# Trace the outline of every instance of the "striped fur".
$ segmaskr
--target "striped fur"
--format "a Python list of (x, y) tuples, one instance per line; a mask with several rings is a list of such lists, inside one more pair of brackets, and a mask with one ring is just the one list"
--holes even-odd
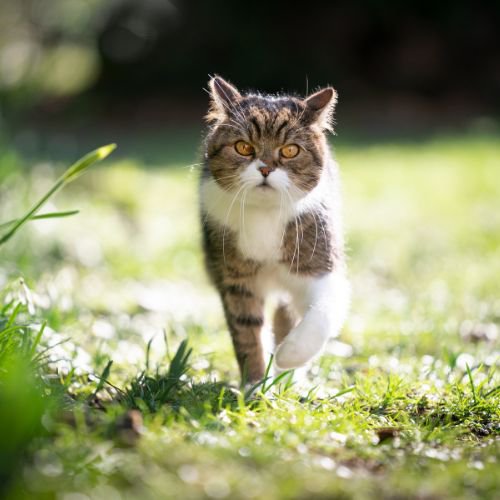
[[(348, 290), (345, 271), (338, 174), (336, 164), (331, 158), (325, 134), (331, 127), (332, 110), (336, 100), (335, 90), (327, 88), (305, 99), (286, 96), (241, 95), (237, 89), (217, 76), (210, 83), (212, 101), (207, 118), (209, 126), (204, 146), (204, 159), (200, 189), (204, 251), (207, 270), (220, 295), (241, 373), (252, 383), (264, 376), (265, 359), (260, 337), (265, 322), (264, 306), (269, 294), (279, 293), (282, 299), (275, 313), (273, 327), (277, 348), (276, 357), (283, 369), (302, 365), (319, 353), (329, 335), (338, 333), (346, 313), (348, 302)], [(242, 139), (255, 149), (251, 157), (239, 155), (234, 144)], [(289, 143), (299, 146), (300, 153), (294, 158), (284, 158), (279, 149)], [(268, 176), (261, 172), (265, 166)]]

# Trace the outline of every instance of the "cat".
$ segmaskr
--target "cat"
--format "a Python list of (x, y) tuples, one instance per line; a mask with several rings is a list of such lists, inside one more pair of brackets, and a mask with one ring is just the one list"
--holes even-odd
[(279, 298), (272, 320), (275, 349), (274, 362), (278, 372), (304, 366), (321, 352), (329, 337), (338, 334), (345, 320), (350, 300), (350, 289), (346, 274), (338, 170), (329, 150), (326, 133), (332, 130), (332, 117), (338, 94), (333, 88), (327, 87), (304, 99), (291, 96), (274, 96), (255, 93), (242, 94), (232, 84), (217, 76), (209, 81), (210, 107), (207, 115), (208, 129), (204, 142), (204, 160), (200, 178), (200, 209), (206, 269), (220, 296), (242, 378), (248, 383), (258, 382), (265, 375), (266, 363), (261, 336), (264, 325), (266, 300), (273, 296)]

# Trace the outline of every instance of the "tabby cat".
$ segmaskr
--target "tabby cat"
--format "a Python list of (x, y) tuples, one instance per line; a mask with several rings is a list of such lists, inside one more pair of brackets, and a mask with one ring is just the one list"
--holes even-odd
[(344, 321), (349, 303), (349, 285), (347, 281), (341, 220), (338, 171), (329, 149), (325, 133), (332, 130), (332, 116), (337, 94), (333, 88), (325, 88), (304, 99), (291, 96), (272, 96), (255, 93), (242, 94), (232, 85), (218, 76), (209, 81), (211, 102), (207, 118), (209, 126), (204, 145), (204, 161), (200, 183), (201, 215), (206, 266), (210, 277), (220, 295), (243, 381), (252, 383), (260, 380), (264, 375), (266, 364), (261, 336), (265, 322), (265, 304), (270, 297), (275, 296), (276, 307), (271, 321), (275, 347), (274, 361), (278, 371), (303, 366), (320, 353), (329, 337), (338, 333)]

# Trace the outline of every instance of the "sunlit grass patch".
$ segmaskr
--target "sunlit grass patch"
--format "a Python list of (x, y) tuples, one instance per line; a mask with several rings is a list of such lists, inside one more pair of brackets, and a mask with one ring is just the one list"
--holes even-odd
[[(12, 498), (65, 498), (76, 493), (93, 498), (495, 498), (499, 487), (498, 466), (500, 425), (499, 356), (500, 194), (498, 141), (478, 138), (459, 138), (411, 144), (339, 145), (337, 155), (342, 171), (350, 273), (354, 289), (351, 315), (341, 338), (328, 346), (324, 356), (312, 365), (307, 387), (267, 383), (251, 396), (239, 387), (237, 369), (218, 299), (205, 278), (199, 246), (196, 172), (165, 155), (165, 168), (151, 168), (137, 160), (110, 161), (61, 193), (49, 210), (76, 206), (81, 212), (73, 219), (34, 221), (2, 250), (0, 281), (3, 290), (0, 337), (29, 355), (15, 372), (0, 360), (0, 383), (10, 387), (0, 395), (9, 398), (11, 409), (28, 408), (14, 449), (1, 448)], [(50, 164), (37, 165), (29, 174), (17, 175), (18, 158), (1, 153), (0, 213), (4, 221), (45, 190), (62, 170)], [(7, 420), (13, 417), (0, 407), (0, 443), (12, 433)], [(24, 275), (26, 286), (18, 287), (18, 276)], [(20, 313), (8, 324), (17, 306)]]

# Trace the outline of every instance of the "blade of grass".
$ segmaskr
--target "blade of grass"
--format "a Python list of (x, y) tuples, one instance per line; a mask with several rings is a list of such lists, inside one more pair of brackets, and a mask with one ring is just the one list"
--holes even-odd
[(475, 387), (470, 368), (468, 364), (466, 364), (466, 369), (468, 376), (472, 392), (474, 404), (477, 404), (476, 392)]
[(272, 365), (274, 357), (274, 354), (271, 354), (268, 364), (265, 371), (263, 379), (264, 383), (262, 385), (262, 392), (264, 393), (267, 391), (265, 383), (270, 377), (270, 372)]
[[(266, 386), (265, 390), (265, 394), (266, 393), (274, 386), (278, 384), (286, 377), (292, 374), (294, 370), (286, 370), (274, 378), (270, 377), (272, 378), (270, 385)], [(290, 387), (289, 382), (288, 380), (285, 387), (289, 388)]]
[(105, 385), (107, 385), (111, 387), (117, 391), (122, 397), (125, 397), (128, 393), (119, 387), (113, 384), (108, 380), (103, 378), (99, 375), (93, 373), (93, 377), (95, 377), (101, 381), (103, 382), (101, 388)]
[(7, 313), (13, 304), (14, 302), (12, 299), (4, 304), (0, 310), (0, 316), (4, 317), (8, 314)]
[(494, 388), (487, 392), (483, 395), (484, 398), (488, 398), (489, 396), (493, 395), (498, 392), (500, 391), (500, 385), (499, 385), (495, 387)]
[(31, 358), (35, 356), (36, 350), (41, 340), (44, 331), (48, 323), (44, 322), (43, 322), (30, 348), (30, 356)]
[[(43, 214), (35, 215), (29, 218), (30, 221), (46, 219), (67, 217), (78, 214), (80, 210), (69, 210), (71, 211), (52, 212)], [(20, 219), (16, 219), (0, 224), (0, 229), (6, 228), (18, 222)]]
[(355, 390), (355, 386), (354, 385), (339, 391), (335, 394), (329, 397), (328, 399), (334, 399), (351, 392)]
[(35, 363), (41, 363), (46, 357), (47, 353), (51, 350), (58, 346), (63, 344), (69, 341), (69, 338), (65, 338), (47, 347), (40, 351), (34, 356), (32, 361)]
[(185, 338), (180, 344), (170, 364), (168, 372), (168, 378), (174, 380), (178, 380), (185, 373), (186, 373), (189, 367), (188, 362), (190, 357), (192, 353), (192, 349), (188, 347), (188, 343)]
[(96, 387), (96, 388), (92, 394), (89, 399), (91, 399), (95, 397), (105, 384), (109, 376), (113, 362), (113, 360), (109, 360), (104, 369), (102, 373), (98, 378), (99, 381)]
[(244, 397), (245, 401), (247, 401), (253, 397), (253, 396), (256, 392), (258, 388), (262, 386), (263, 389), (260, 391), (265, 394), (265, 384), (269, 378), (268, 376), (268, 378), (264, 378), (248, 388), (244, 393)]
[(2, 337), (5, 338), (11, 334), (15, 332), (17, 332), (23, 329), (23, 325), (14, 325), (12, 326), (8, 326), (6, 327), (0, 332)]
[[(250, 387), (245, 391), (245, 401), (248, 401), (253, 395), (258, 388), (261, 387), (260, 393), (263, 395), (265, 394), (274, 386), (287, 376), (291, 374), (293, 370), (288, 370), (280, 374), (275, 378), (270, 375), (270, 371), (273, 363), (274, 356), (272, 353), (265, 371), (263, 379), (262, 379)], [(271, 381), (270, 385), (268, 386), (265, 384), (269, 381)]]
[(89, 167), (96, 162), (105, 159), (116, 147), (115, 143), (99, 148), (89, 153), (80, 159), (67, 169), (64, 173), (49, 190), (23, 217), (19, 218), (15, 224), (0, 238), (0, 245), (6, 243), (19, 229), (22, 226), (35, 215), (46, 202), (57, 192), (67, 184), (71, 182), (81, 175)]
[(22, 307), (22, 303), (18, 303), (15, 307), (8, 319), (6, 326), (6, 328), (7, 328), (13, 325)]
[(223, 408), (222, 407), (224, 399), (226, 388), (224, 387), (223, 386), (218, 396), (218, 400), (217, 407), (219, 412), (222, 411)]
[(152, 337), (148, 342), (146, 352), (146, 356), (145, 365), (146, 363), (145, 371), (147, 372), (149, 371), (150, 361), (151, 347), (154, 337)]

